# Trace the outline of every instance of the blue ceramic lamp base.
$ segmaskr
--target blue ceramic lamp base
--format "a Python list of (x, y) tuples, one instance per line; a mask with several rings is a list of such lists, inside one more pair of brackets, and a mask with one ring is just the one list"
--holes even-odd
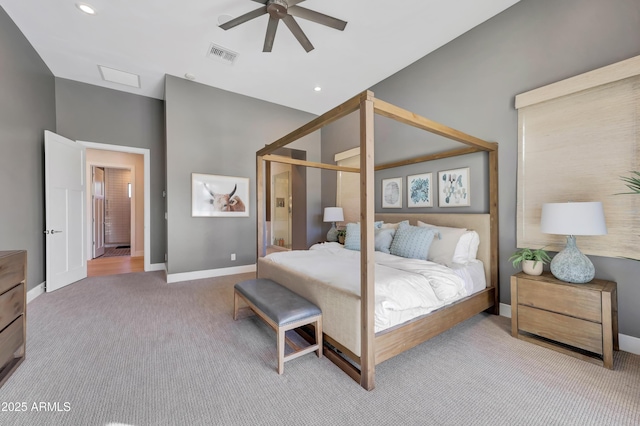
[(559, 280), (571, 283), (586, 283), (592, 280), (595, 275), (595, 268), (591, 261), (577, 248), (576, 242), (574, 236), (568, 236), (566, 248), (557, 254), (551, 262), (550, 267), (551, 273)]
[(332, 225), (326, 236), (328, 242), (337, 242), (338, 240), (338, 231), (335, 225), (335, 222), (332, 222)]

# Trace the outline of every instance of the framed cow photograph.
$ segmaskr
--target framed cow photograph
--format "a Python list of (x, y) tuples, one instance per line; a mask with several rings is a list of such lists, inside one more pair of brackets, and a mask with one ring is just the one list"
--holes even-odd
[(249, 178), (192, 173), (192, 217), (249, 217)]

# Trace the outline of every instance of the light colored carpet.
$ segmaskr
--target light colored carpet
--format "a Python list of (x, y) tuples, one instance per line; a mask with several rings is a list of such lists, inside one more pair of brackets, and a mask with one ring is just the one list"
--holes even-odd
[[(376, 389), (368, 393), (326, 359), (310, 354), (286, 363), (284, 376), (277, 375), (275, 333), (255, 317), (232, 321), (233, 284), (254, 274), (166, 284), (160, 271), (89, 278), (55, 292), (42, 295), (28, 305), (27, 359), (0, 390), (0, 404), (26, 402), (26, 412), (0, 411), (0, 425), (9, 425), (266, 425), (640, 425), (640, 357), (620, 351), (615, 354), (615, 371), (610, 370), (510, 337), (509, 319), (481, 314), (422, 345), (377, 366)], [(42, 403), (58, 404), (60, 411), (36, 411), (32, 405)]]

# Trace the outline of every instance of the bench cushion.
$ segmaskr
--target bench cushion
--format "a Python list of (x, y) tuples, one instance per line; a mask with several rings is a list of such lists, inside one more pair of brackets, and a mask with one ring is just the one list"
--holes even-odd
[(272, 320), (279, 326), (281, 326), (321, 314), (321, 310), (312, 303), (292, 291), (269, 279), (260, 278), (245, 281), (235, 284), (235, 289), (250, 301), (268, 317)]

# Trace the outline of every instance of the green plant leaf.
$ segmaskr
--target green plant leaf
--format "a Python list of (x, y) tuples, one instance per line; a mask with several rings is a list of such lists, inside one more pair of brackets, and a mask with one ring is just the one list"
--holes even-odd
[(535, 265), (537, 262), (541, 262), (544, 264), (548, 264), (551, 260), (551, 259), (547, 252), (542, 248), (538, 249), (522, 248), (513, 253), (509, 260), (513, 265), (516, 270), (524, 260), (533, 260)]

